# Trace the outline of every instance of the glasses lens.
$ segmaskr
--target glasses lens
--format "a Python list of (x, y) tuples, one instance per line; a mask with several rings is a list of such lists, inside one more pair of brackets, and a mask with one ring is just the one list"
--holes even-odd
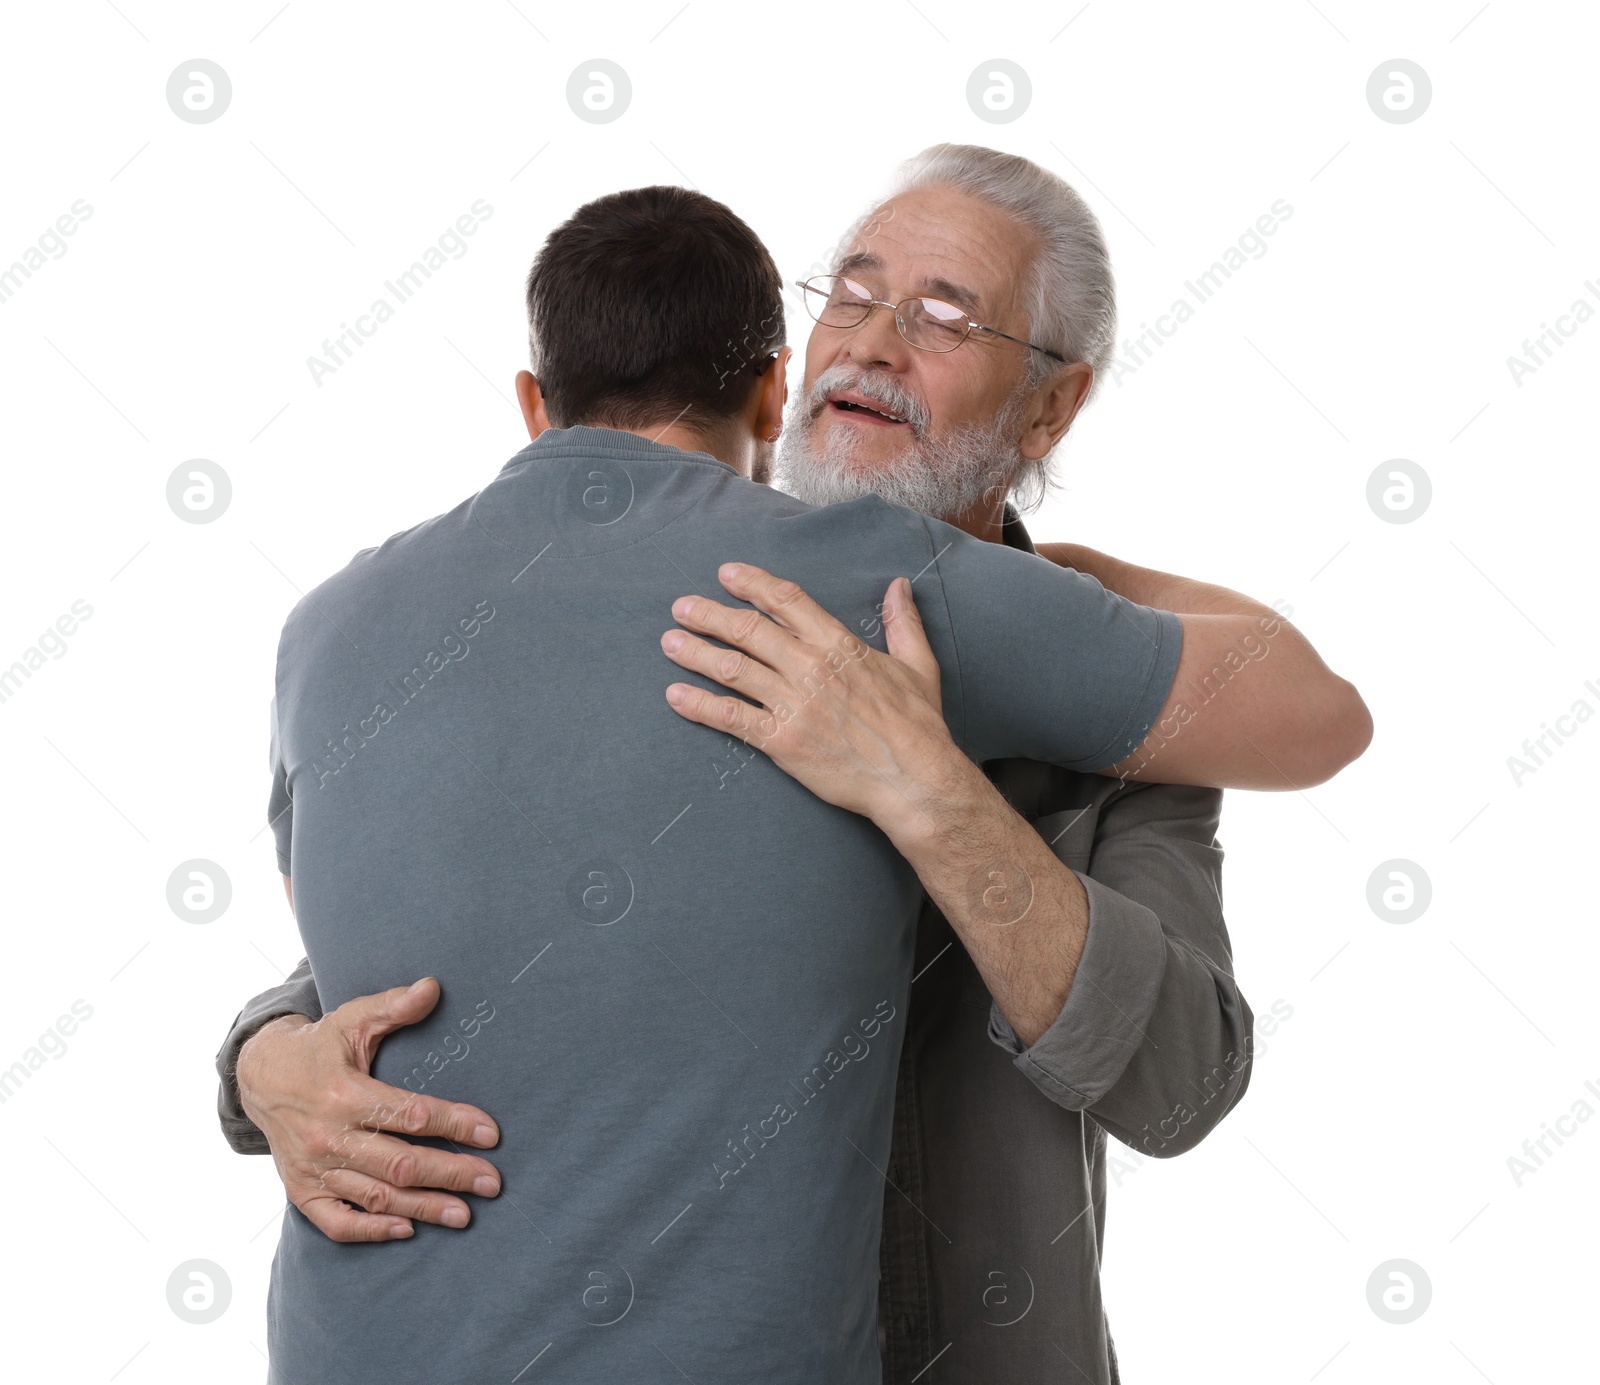
[(821, 324), (836, 327), (852, 327), (862, 321), (870, 309), (872, 295), (862, 284), (841, 276), (817, 276), (807, 281), (806, 304), (811, 316)]
[(920, 298), (908, 300), (900, 306), (900, 316), (903, 335), (912, 344), (921, 349), (938, 352), (951, 351), (960, 345), (970, 331), (970, 321), (966, 314), (952, 305), (939, 300)]

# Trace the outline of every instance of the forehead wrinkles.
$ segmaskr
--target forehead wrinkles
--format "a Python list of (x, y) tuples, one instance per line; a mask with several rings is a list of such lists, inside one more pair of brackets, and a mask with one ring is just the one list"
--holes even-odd
[(935, 198), (916, 192), (902, 195), (876, 210), (851, 242), (848, 254), (872, 254), (884, 264), (883, 274), (892, 280), (895, 292), (911, 292), (918, 280), (944, 278), (980, 294), (991, 325), (1002, 326), (1007, 318), (1015, 322), (1019, 314), (1025, 274), (1036, 239), (1005, 212), (964, 195), (951, 193)]

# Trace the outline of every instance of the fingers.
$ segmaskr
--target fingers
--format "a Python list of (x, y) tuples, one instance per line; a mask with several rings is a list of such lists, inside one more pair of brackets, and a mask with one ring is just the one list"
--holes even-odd
[(940, 669), (925, 632), (909, 581), (901, 576), (891, 583), (886, 593), (883, 612), (888, 653), (925, 677), (931, 676), (934, 688), (938, 688)]
[(427, 1017), (438, 1003), (441, 988), (435, 978), (423, 978), (409, 986), (352, 999), (324, 1018), (346, 1039), (362, 1085), (362, 1109), (345, 1113), (347, 1119), (370, 1130), (392, 1130), (415, 1136), (434, 1136), (486, 1149), (498, 1143), (499, 1133), (495, 1121), (477, 1107), (415, 1094), (368, 1078), (377, 1047), (385, 1035)]
[[(732, 647), (725, 650), (681, 631), (667, 631), (662, 638), (662, 650), (679, 665), (709, 677), (761, 704), (758, 708), (740, 698), (725, 698), (688, 684), (672, 684), (667, 690), (668, 704), (686, 718), (764, 749), (793, 712), (792, 699), (807, 700), (850, 662), (869, 657), (871, 649), (823, 609), (802, 588), (751, 565), (732, 563), (721, 566), (719, 576), (727, 590), (756, 606), (756, 611), (732, 608), (702, 597), (684, 596), (673, 603), (672, 612), (681, 625)], [(930, 668), (937, 687), (938, 669), (930, 648), (924, 656), (914, 641), (905, 641), (912, 659), (925, 659), (920, 669)], [(907, 593), (905, 604), (915, 609)]]
[(785, 673), (796, 660), (796, 638), (757, 611), (730, 607), (695, 595), (677, 598), (671, 608), (672, 616), (686, 629), (712, 638), (743, 652), (770, 669)]
[[(796, 583), (779, 578), (757, 566), (728, 562), (719, 568), (719, 579), (727, 591), (765, 613), (786, 630), (817, 645), (840, 645), (841, 639), (860, 643), (845, 627), (815, 601)], [(853, 644), (841, 652), (850, 652)]]
[(328, 1138), (325, 1158), (338, 1160), (340, 1165), (399, 1188), (434, 1188), (492, 1196), (499, 1194), (500, 1178), (495, 1165), (476, 1155), (440, 1150), (358, 1127), (348, 1129)]
[(361, 1098), (359, 1109), (350, 1113), (354, 1124), (368, 1131), (387, 1130), (411, 1136), (432, 1136), (480, 1148), (492, 1148), (500, 1139), (497, 1124), (479, 1108), (410, 1092), (369, 1078), (359, 1078)]
[(339, 1242), (374, 1242), (408, 1238), (414, 1234), (414, 1228), (408, 1220), (400, 1217), (372, 1214), (351, 1206), (332, 1194), (308, 1197), (295, 1203), (300, 1211), (329, 1239)]
[(738, 649), (721, 648), (680, 630), (669, 630), (662, 635), (661, 646), (666, 655), (680, 666), (704, 675), (766, 706), (781, 698), (784, 685), (767, 666)]
[(673, 683), (666, 690), (666, 699), (675, 711), (686, 719), (743, 740), (754, 748), (763, 750), (790, 714), (789, 706), (780, 702), (770, 712), (737, 698), (718, 696), (704, 689), (689, 684)]
[(673, 603), (672, 614), (684, 627), (741, 650), (771, 669), (796, 681), (815, 669), (819, 651), (825, 651), (830, 660), (864, 658), (869, 648), (793, 582), (782, 580), (759, 568), (738, 564), (724, 564), (718, 573), (728, 591), (758, 608), (753, 611), (725, 606), (701, 597), (683, 596)]
[(370, 1070), (371, 1062), (381, 1038), (399, 1028), (417, 1023), (431, 1013), (439, 998), (440, 990), (437, 979), (423, 978), (406, 987), (398, 987), (372, 995), (360, 996), (350, 1000), (326, 1017), (347, 1039), (363, 1072)]
[(326, 1235), (337, 1241), (381, 1241), (411, 1236), (413, 1218), (453, 1228), (466, 1227), (472, 1216), (466, 1203), (443, 1189), (490, 1197), (499, 1193), (500, 1179), (492, 1164), (476, 1156), (447, 1152), (352, 1127), (316, 1141), (320, 1154), (292, 1161), (283, 1176), (292, 1201)]
[(340, 1168), (328, 1172), (321, 1181), (326, 1191), (368, 1213), (391, 1218), (419, 1220), (456, 1229), (464, 1228), (471, 1220), (470, 1206), (462, 1200), (434, 1190), (397, 1187), (350, 1168)]

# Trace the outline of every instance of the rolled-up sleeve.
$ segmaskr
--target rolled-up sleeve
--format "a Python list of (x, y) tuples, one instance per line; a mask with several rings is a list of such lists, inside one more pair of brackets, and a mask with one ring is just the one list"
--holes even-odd
[[(1124, 783), (1100, 808), (1086, 869), (1077, 871), (1089, 898), (1089, 922), (1085, 946), (1066, 1002), (1055, 1022), (1032, 1046), (1024, 1048), (996, 1005), (991, 1007), (990, 1036), (1049, 1099), (1069, 1109), (1083, 1110), (1124, 1143), (1159, 1158), (1191, 1149), (1231, 1108), (1248, 1086), (1253, 1016), (1232, 975), (1232, 958), (1221, 903), (1221, 849), (1214, 840), (1223, 796), (1215, 789)], [(1070, 839), (1053, 847), (1065, 861), (1073, 848)]]

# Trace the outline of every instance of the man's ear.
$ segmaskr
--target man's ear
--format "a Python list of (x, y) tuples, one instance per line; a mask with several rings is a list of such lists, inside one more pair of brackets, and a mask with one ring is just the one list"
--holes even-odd
[(531, 439), (536, 439), (547, 429), (553, 426), (547, 413), (541, 389), (536, 379), (528, 370), (519, 371), (515, 380), (517, 399)]
[(756, 407), (753, 423), (755, 436), (762, 442), (775, 442), (781, 431), (787, 396), (787, 367), (793, 353), (791, 346), (784, 346), (757, 380)]
[(1036, 392), (1027, 424), (1019, 445), (1023, 457), (1036, 461), (1045, 457), (1064, 435), (1086, 398), (1093, 380), (1093, 367), (1086, 362), (1076, 362), (1057, 369)]

